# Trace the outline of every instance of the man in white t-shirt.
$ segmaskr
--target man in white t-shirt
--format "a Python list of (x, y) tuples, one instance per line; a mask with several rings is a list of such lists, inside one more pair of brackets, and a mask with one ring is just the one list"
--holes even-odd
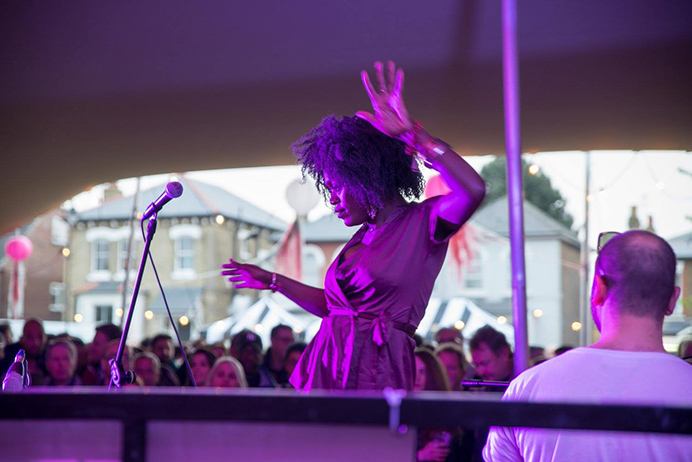
[[(631, 231), (614, 236), (603, 248), (596, 261), (591, 300), (593, 319), (601, 335), (599, 341), (589, 347), (574, 349), (524, 372), (513, 381), (502, 400), (572, 402), (642, 405), (692, 406), (692, 366), (665, 351), (662, 342), (662, 327), (664, 316), (671, 314), (681, 290), (675, 286), (676, 259), (673, 251), (666, 241), (651, 233), (643, 231)], [(692, 436), (622, 432), (493, 427), (482, 455), (488, 461), (585, 461), (598, 460), (647, 461), (692, 461)]]

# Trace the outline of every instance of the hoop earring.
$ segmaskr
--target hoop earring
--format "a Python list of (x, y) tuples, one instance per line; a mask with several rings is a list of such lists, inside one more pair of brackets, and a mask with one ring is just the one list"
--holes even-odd
[(372, 204), (368, 204), (367, 211), (367, 213), (371, 220), (374, 220), (379, 210), (379, 208)]

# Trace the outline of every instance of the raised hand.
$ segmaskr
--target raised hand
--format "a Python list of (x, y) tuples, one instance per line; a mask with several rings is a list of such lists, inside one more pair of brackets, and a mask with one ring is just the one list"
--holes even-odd
[(224, 276), (228, 276), (228, 281), (232, 282), (236, 288), (249, 288), (259, 290), (269, 289), (272, 277), (271, 273), (255, 265), (247, 264), (243, 264), (230, 259), (228, 263), (221, 265), (224, 270), (220, 273)]
[(374, 87), (367, 72), (362, 70), (361, 75), (364, 86), (372, 104), (374, 114), (364, 111), (358, 111), (356, 115), (372, 124), (377, 129), (391, 137), (398, 138), (410, 131), (413, 126), (413, 121), (410, 117), (404, 103), (402, 94), (404, 81), (404, 74), (401, 68), (396, 68), (394, 62), (388, 60), (386, 76), (383, 63), (379, 62), (374, 63), (377, 88)]

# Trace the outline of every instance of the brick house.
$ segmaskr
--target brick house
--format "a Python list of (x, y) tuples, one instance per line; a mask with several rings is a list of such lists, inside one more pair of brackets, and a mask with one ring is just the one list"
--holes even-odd
[[(172, 315), (184, 338), (188, 338), (206, 324), (225, 317), (233, 295), (237, 291), (228, 285), (219, 274), (221, 264), (231, 257), (246, 260), (254, 258), (263, 250), (271, 247), (270, 235), (285, 230), (286, 224), (267, 212), (216, 186), (182, 176), (178, 178), (184, 189), (183, 195), (167, 204), (158, 215), (158, 224), (151, 250)], [(66, 280), (70, 296), (65, 319), (88, 323), (111, 322), (120, 323), (127, 314), (131, 298), (132, 285), (136, 277), (143, 247), (143, 240), (137, 219), (135, 223), (129, 275), (124, 270), (130, 233), (129, 220), (133, 207), (133, 198), (115, 194), (98, 207), (73, 215), (70, 242), (71, 255), (68, 262)], [(151, 265), (148, 260), (137, 301), (129, 338), (134, 342), (160, 332), (171, 332), (170, 322)], [(158, 196), (163, 185), (140, 192), (136, 209), (141, 212)], [(122, 296), (127, 275), (127, 293)]]

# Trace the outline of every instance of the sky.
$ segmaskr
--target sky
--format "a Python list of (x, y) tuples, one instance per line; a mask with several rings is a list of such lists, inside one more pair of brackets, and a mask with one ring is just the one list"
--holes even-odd
[[(591, 188), (589, 212), (589, 242), (592, 247), (600, 231), (626, 231), (632, 207), (636, 206), (641, 226), (645, 228), (651, 216), (655, 231), (666, 239), (692, 232), (692, 153), (680, 151), (592, 151), (591, 155)], [(286, 188), (293, 181), (301, 178), (299, 166), (290, 166), (219, 170), (187, 173), (190, 177), (222, 187), (288, 222), (296, 216), (286, 199)], [(574, 217), (574, 231), (583, 228), (585, 217), (586, 154), (582, 152), (550, 152), (524, 155), (528, 162), (539, 166), (566, 200), (567, 211)], [(77, 211), (97, 206), (105, 186), (98, 186), (72, 199)], [(142, 189), (163, 184), (170, 175), (157, 175), (143, 178)], [(117, 181), (117, 185), (126, 196), (134, 194), (136, 182), (134, 178)], [(464, 158), (478, 171), (487, 163), (493, 160), (493, 156)], [(309, 214), (310, 221), (330, 212), (321, 200)], [(436, 173), (426, 169), (424, 173), (428, 178)]]

